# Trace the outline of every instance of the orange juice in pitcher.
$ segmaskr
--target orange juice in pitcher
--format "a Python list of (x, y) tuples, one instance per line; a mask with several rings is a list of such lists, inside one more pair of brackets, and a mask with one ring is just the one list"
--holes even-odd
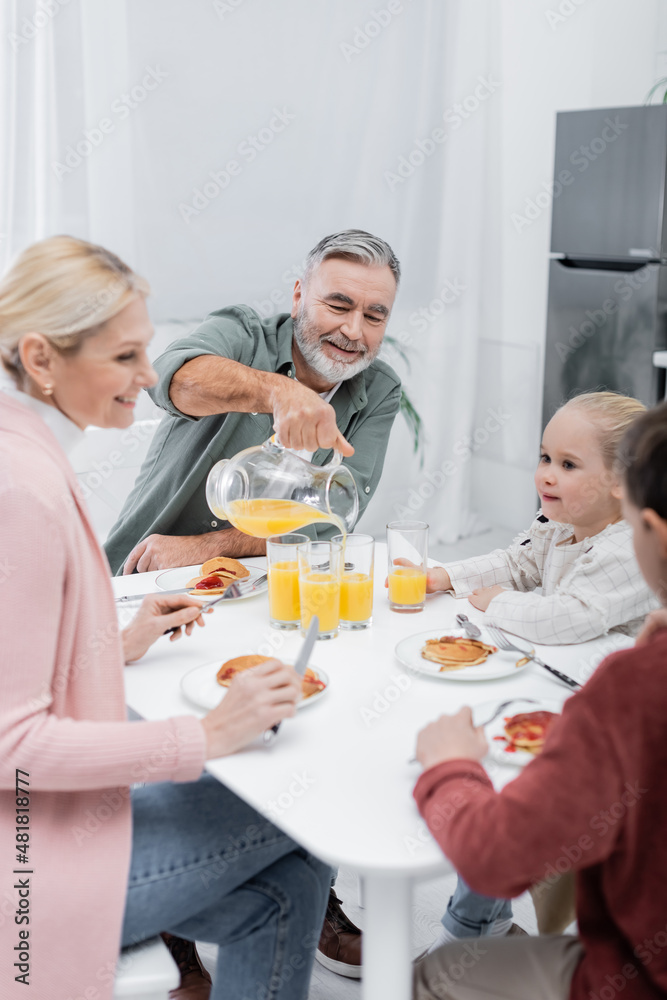
[(207, 478), (206, 498), (210, 508), (219, 518), (227, 520), (244, 533), (261, 538), (293, 532), (309, 524), (331, 523), (344, 534), (352, 530), (359, 512), (359, 501), (354, 478), (338, 451), (327, 465), (319, 466), (304, 459), (271, 438), (262, 445), (246, 449), (230, 459), (220, 461), (213, 466)]
[(345, 526), (335, 514), (328, 514), (302, 502), (283, 499), (256, 498), (233, 500), (225, 508), (224, 515), (216, 511), (219, 516), (225, 516), (238, 530), (255, 537), (266, 538), (270, 536), (291, 533), (307, 525), (315, 523), (332, 523), (343, 532)]

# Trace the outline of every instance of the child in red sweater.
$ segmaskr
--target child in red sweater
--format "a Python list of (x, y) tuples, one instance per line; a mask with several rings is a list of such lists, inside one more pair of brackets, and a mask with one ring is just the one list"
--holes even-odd
[[(514, 897), (556, 872), (575, 871), (579, 937), (558, 935), (541, 937), (480, 938), (448, 944), (427, 956), (415, 970), (415, 997), (461, 1000), (479, 997), (513, 1000), (614, 1000), (618, 996), (641, 1000), (667, 997), (667, 802), (667, 630), (654, 627), (638, 647), (610, 655), (583, 689), (569, 700), (549, 734), (542, 754), (498, 794), (479, 762), (488, 750), (483, 731), (472, 726), (470, 708), (427, 726), (418, 736), (417, 755), (425, 770), (413, 792), (421, 812), (448, 857), (472, 889), (487, 896)], [(632, 526), (635, 552), (644, 577), (663, 605), (667, 605), (667, 402), (636, 419), (623, 440), (619, 455), (624, 474), (624, 516)]]

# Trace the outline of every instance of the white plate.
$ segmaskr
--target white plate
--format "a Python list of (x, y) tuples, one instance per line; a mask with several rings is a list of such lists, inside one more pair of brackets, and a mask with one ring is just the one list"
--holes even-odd
[[(514, 701), (503, 710), (498, 717), (490, 722), (484, 729), (489, 746), (488, 756), (501, 764), (519, 767), (523, 767), (537, 757), (527, 751), (519, 750), (508, 753), (505, 748), (508, 744), (494, 738), (504, 735), (505, 718), (525, 712), (548, 711), (560, 714), (564, 703), (555, 700), (537, 699), (531, 701), (519, 699)], [(477, 724), (490, 715), (501, 701), (497, 700), (475, 706), (473, 710), (473, 721)]]
[[(180, 685), (182, 692), (190, 702), (200, 708), (211, 710), (217, 706), (225, 695), (228, 689), (218, 684), (217, 679), (217, 672), (222, 664), (222, 659), (198, 666), (181, 677)], [(297, 704), (297, 708), (303, 708), (320, 699), (328, 691), (329, 678), (323, 670), (311, 664), (309, 668), (325, 683), (325, 688)]]
[[(465, 638), (467, 634), (464, 629), (443, 627), (439, 629), (420, 633), (410, 636), (398, 643), (395, 649), (395, 654), (401, 663), (410, 669), (437, 678), (450, 681), (480, 681), (491, 680), (519, 673), (528, 663), (518, 668), (516, 664), (522, 658), (520, 653), (499, 650), (489, 656), (484, 663), (474, 666), (465, 667), (458, 670), (441, 672), (437, 663), (424, 659), (420, 652), (428, 639), (437, 639), (444, 635)], [(482, 626), (481, 641), (491, 645), (496, 645)]]
[[(197, 567), (181, 567), (168, 570), (160, 574), (155, 581), (156, 585), (162, 590), (167, 591), (185, 587), (190, 580), (199, 575)], [(247, 593), (241, 593), (239, 597), (231, 597), (226, 600), (230, 602), (246, 599), (268, 591), (268, 581), (265, 580), (257, 589)], [(266, 573), (265, 569), (247, 566), (250, 575), (241, 581), (247, 585)], [(202, 596), (206, 597), (208, 592), (202, 591)], [(212, 598), (222, 596), (219, 594), (213, 594)]]

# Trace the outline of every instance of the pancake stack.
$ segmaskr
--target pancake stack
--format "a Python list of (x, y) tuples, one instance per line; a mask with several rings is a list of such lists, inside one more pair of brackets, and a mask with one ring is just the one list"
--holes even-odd
[(487, 660), (488, 656), (498, 651), (496, 647), (485, 643), (479, 640), (463, 637), (442, 636), (438, 639), (427, 640), (421, 651), (422, 658), (439, 663), (441, 672), (458, 670), (467, 667), (481, 664)]
[(558, 716), (552, 712), (542, 710), (525, 713), (521, 713), (505, 719), (504, 731), (508, 750), (522, 750), (536, 756), (542, 751), (548, 730)]

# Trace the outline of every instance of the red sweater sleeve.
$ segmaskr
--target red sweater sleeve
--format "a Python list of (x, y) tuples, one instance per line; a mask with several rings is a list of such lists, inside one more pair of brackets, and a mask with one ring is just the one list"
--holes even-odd
[(413, 792), (420, 811), (440, 847), (473, 890), (490, 897), (511, 898), (565, 867), (576, 870), (599, 862), (610, 854), (619, 828), (604, 821), (604, 814), (626, 794), (636, 794), (624, 788), (623, 770), (596, 703), (597, 686), (593, 681), (567, 702), (562, 715), (550, 731), (543, 753), (528, 765), (516, 779), (496, 793), (482, 765), (470, 760), (452, 760), (429, 769), (420, 778)]

